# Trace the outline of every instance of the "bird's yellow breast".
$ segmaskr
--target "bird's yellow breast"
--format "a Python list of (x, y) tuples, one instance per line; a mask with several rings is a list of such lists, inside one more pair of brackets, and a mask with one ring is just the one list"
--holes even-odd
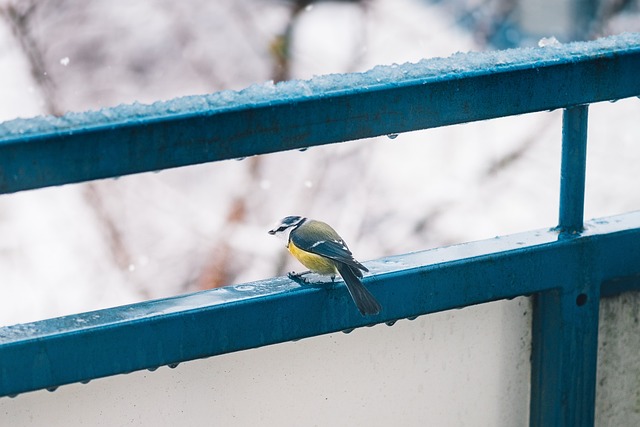
[(290, 241), (287, 247), (290, 253), (307, 268), (316, 273), (324, 275), (333, 275), (337, 274), (337, 270), (333, 261), (327, 258), (311, 253), (305, 251), (297, 247)]

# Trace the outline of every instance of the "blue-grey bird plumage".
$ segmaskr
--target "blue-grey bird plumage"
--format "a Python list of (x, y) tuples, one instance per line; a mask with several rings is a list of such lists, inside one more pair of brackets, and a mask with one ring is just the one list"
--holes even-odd
[(289, 237), (287, 246), (292, 255), (308, 268), (316, 273), (334, 276), (337, 272), (343, 279), (349, 292), (361, 314), (366, 315), (378, 314), (381, 308), (377, 300), (365, 287), (360, 280), (363, 276), (362, 271), (369, 271), (366, 267), (356, 260), (344, 241), (333, 228), (326, 223), (297, 216), (290, 216), (282, 219), (276, 227), (268, 232), (272, 234), (288, 231)]

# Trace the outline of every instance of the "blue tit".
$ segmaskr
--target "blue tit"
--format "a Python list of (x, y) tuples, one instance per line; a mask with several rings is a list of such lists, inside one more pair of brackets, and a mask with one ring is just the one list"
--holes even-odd
[(323, 275), (329, 275), (333, 280), (338, 273), (342, 277), (353, 300), (362, 315), (375, 315), (380, 312), (381, 306), (375, 298), (364, 286), (360, 280), (363, 276), (362, 271), (369, 271), (366, 267), (354, 259), (353, 255), (343, 240), (333, 228), (324, 222), (313, 220), (298, 216), (289, 216), (282, 219), (274, 229), (270, 230), (268, 234), (288, 233), (288, 239), (287, 248), (294, 257), (313, 272)]

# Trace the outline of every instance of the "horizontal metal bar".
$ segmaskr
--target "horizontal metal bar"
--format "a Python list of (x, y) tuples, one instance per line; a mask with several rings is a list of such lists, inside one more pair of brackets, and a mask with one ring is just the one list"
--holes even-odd
[(640, 273), (632, 276), (617, 277), (610, 279), (603, 283), (601, 290), (601, 298), (612, 298), (626, 292), (640, 292)]
[(128, 105), (98, 111), (7, 122), (0, 125), (0, 193), (10, 192), (235, 158), (350, 140), (577, 105), (640, 95), (640, 80), (636, 77), (640, 64), (640, 34), (626, 34), (585, 43), (574, 43), (553, 47), (461, 54), (444, 59), (425, 60), (415, 64), (379, 66), (366, 73), (324, 76), (307, 81), (296, 81), (254, 86), (239, 92), (222, 92), (204, 96), (187, 97), (151, 105)]
[(640, 273), (640, 218), (638, 212), (588, 223), (586, 231), (577, 238), (563, 239), (555, 230), (542, 230), (381, 259), (365, 263), (371, 272), (363, 280), (383, 305), (382, 313), (373, 317), (362, 317), (353, 305), (342, 283), (302, 285), (283, 277), (238, 285), (176, 297), (26, 324), (0, 328), (0, 396), (8, 395), (175, 363), (389, 321), (465, 306), (556, 289), (572, 295), (582, 290), (573, 287), (576, 273), (586, 261), (592, 265), (599, 282), (618, 277), (634, 276)]

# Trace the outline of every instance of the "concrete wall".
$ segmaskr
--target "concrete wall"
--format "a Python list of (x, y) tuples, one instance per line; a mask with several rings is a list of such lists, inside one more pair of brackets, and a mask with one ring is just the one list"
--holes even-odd
[(525, 297), (420, 317), (416, 321), (401, 320), (391, 327), (384, 325), (358, 329), (349, 334), (339, 333), (181, 364), (175, 369), (163, 367), (154, 372), (145, 371), (61, 387), (55, 392), (41, 391), (0, 399), (0, 426), (44, 425), (48, 426), (183, 425), (273, 425), (284, 426), (317, 425), (344, 425), (523, 426), (528, 424), (530, 357), (530, 302)]
[(627, 293), (614, 298), (606, 299), (601, 302), (598, 362), (596, 408), (596, 425), (601, 426), (636, 426), (640, 424), (640, 293)]

